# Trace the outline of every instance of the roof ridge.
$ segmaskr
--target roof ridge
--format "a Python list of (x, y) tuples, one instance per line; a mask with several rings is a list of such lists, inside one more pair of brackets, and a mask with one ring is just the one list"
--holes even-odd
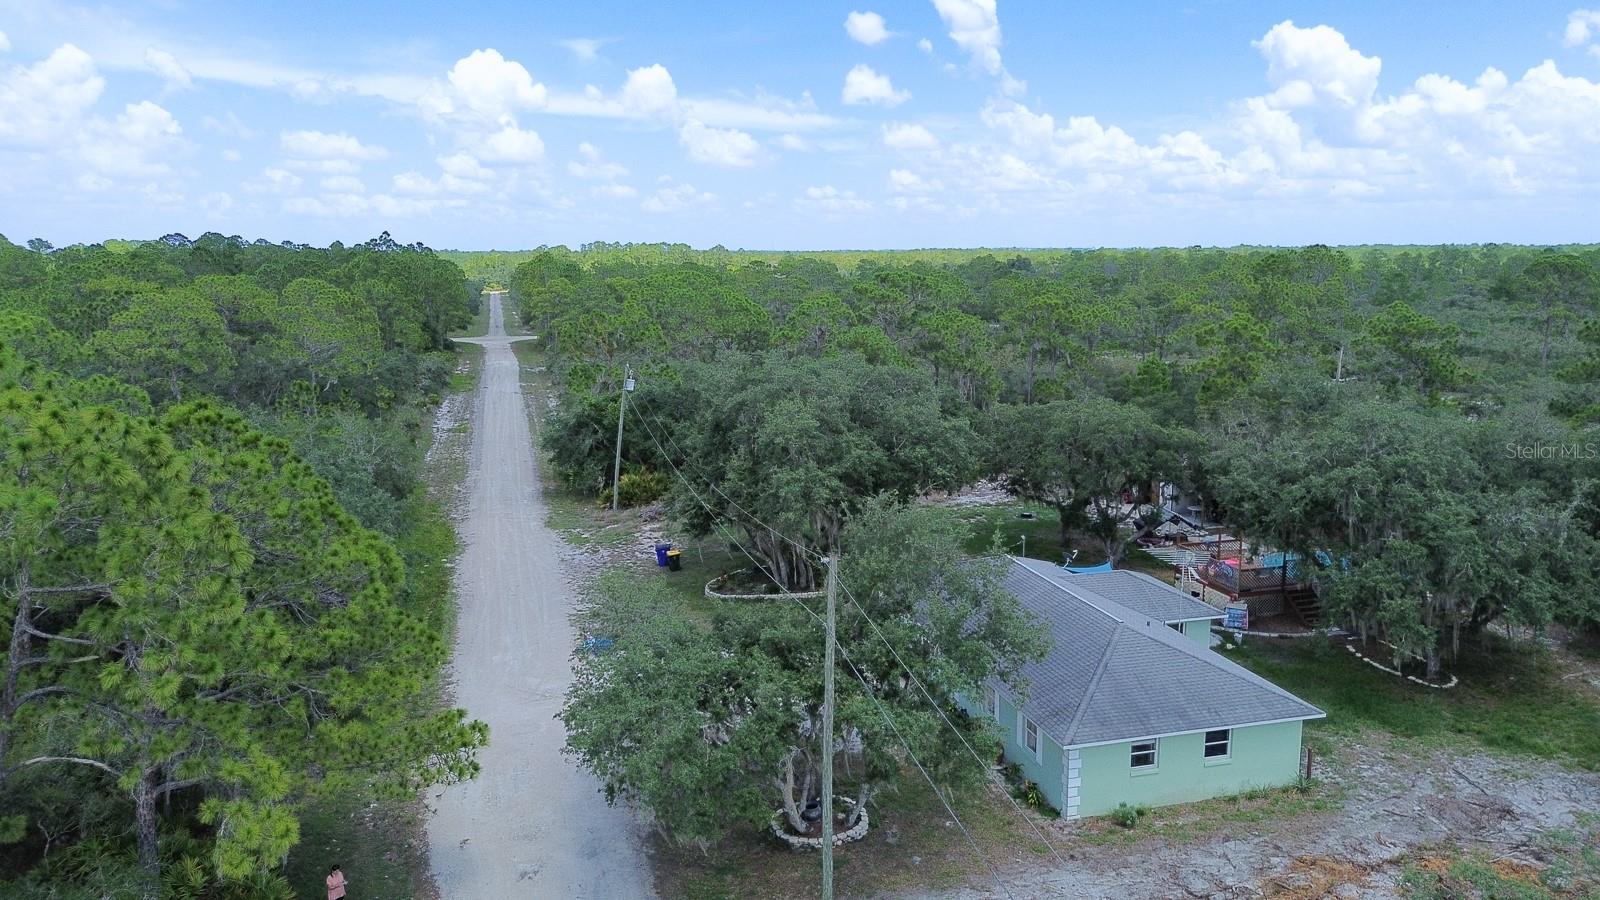
[[(1151, 624), (1143, 627), (1133, 625), (1064, 584), (1024, 564), (1016, 557), (1009, 557), (1019, 567), (1078, 601), (1110, 618), (1122, 629), (1132, 630), (1159, 645), (1171, 648), (1198, 660), (1226, 674), (1265, 688), (1278, 696), (1289, 699), (1320, 712), (1324, 711), (1263, 677), (1186, 637), (1169, 640)], [(1093, 691), (1097, 686), (1109, 658), (1110, 649), (1117, 643), (1119, 635), (1113, 635), (1094, 678), (1089, 685), (1083, 702), (1075, 713), (1070, 729), (1075, 729)], [(1109, 599), (1080, 588), (1085, 593), (1098, 597), (1106, 603), (1125, 609)], [(1148, 623), (1154, 621), (1145, 616)], [(1166, 629), (1164, 622), (1159, 628)]]
[(1100, 682), (1109, 666), (1114, 651), (1126, 626), (1118, 619), (1118, 627), (1114, 629), (1111, 639), (1107, 642), (1101, 658), (1091, 679), (1085, 689), (1084, 693), (1064, 734), (1060, 738), (1063, 748), (1070, 745), (1077, 728), (1094, 698)]
[(1207, 647), (1202, 647), (1196, 642), (1186, 637), (1171, 637), (1152, 627), (1148, 630), (1134, 629), (1148, 639), (1158, 644), (1181, 652), (1199, 660), (1228, 675), (1237, 677), (1269, 690), (1278, 695), (1324, 713), (1324, 711), (1260, 675)]
[(1110, 611), (1081, 596), (1071, 589), (1045, 574), (1036, 570), (1025, 564), (1023, 560), (1015, 556), (1009, 557), (1018, 567), (1048, 584), (1057, 590), (1065, 593), (1073, 598), (1106, 616), (1119, 624), (1126, 624), (1123, 620)]

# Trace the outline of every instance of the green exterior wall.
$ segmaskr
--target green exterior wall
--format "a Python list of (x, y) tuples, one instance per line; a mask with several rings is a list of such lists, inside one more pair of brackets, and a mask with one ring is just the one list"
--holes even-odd
[(1212, 621), (1208, 620), (1198, 620), (1183, 623), (1183, 630), (1185, 635), (1203, 647), (1209, 647)]
[(1077, 749), (1081, 779), (1077, 794), (1076, 814), (1080, 816), (1105, 815), (1124, 802), (1134, 805), (1163, 806), (1235, 794), (1252, 788), (1284, 786), (1293, 782), (1299, 773), (1302, 722), (1297, 721), (1233, 729), (1230, 757), (1224, 762), (1203, 758), (1203, 733), (1159, 738), (1157, 765), (1152, 769), (1133, 770), (1130, 765), (1131, 741)]
[[(1006, 761), (1018, 763), (1025, 777), (1039, 785), (1041, 792), (1052, 807), (1059, 811), (1064, 808), (1063, 765), (1063, 751), (1060, 745), (1041, 728), (1039, 732), (1040, 740), (1040, 753), (1038, 758), (1021, 743), (1018, 731), (1016, 706), (1003, 693), (999, 697), (999, 718), (998, 723)], [(975, 703), (962, 696), (959, 704), (974, 718), (987, 719), (991, 716), (980, 696)]]

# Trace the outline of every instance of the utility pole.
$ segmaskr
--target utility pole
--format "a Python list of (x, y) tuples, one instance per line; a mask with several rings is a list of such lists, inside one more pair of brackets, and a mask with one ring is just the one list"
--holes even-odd
[(626, 366), (622, 389), (620, 396), (613, 477), (613, 496), (611, 508), (614, 513), (619, 509), (619, 486), (622, 442), (624, 419), (627, 395), (635, 389), (635, 382), (631, 372), (631, 366)]
[(833, 755), (835, 678), (834, 652), (836, 629), (836, 610), (838, 553), (836, 551), (826, 559), (826, 636), (824, 681), (821, 790), (822, 794), (822, 900), (833, 900), (834, 874)]

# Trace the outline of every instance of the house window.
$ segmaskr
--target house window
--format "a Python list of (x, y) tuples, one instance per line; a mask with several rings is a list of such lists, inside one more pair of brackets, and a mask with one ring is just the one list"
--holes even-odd
[(1039, 756), (1039, 739), (1038, 728), (1035, 722), (1024, 717), (1023, 722), (1023, 742), (1026, 749), (1037, 757)]
[(999, 716), (999, 700), (997, 690), (991, 686), (986, 686), (984, 695), (985, 709), (991, 715), (998, 720)]
[(1167, 626), (1180, 633), (1184, 633), (1184, 624), (1181, 622), (1168, 622)]
[(1130, 764), (1131, 768), (1153, 768), (1157, 762), (1157, 740), (1136, 742), (1131, 745)]
[(1226, 729), (1206, 731), (1204, 739), (1204, 758), (1209, 759), (1229, 758), (1231, 750), (1231, 729)]

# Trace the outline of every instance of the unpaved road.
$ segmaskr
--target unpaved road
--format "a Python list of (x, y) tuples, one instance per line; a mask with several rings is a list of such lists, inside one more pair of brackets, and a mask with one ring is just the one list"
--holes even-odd
[(464, 547), (455, 572), (459, 611), (452, 669), (455, 702), (490, 726), (490, 744), (478, 755), (483, 771), (474, 781), (431, 791), (427, 799), (434, 810), (428, 825), (431, 866), (443, 900), (499, 900), (503, 898), (637, 898), (653, 896), (641, 828), (628, 809), (607, 807), (594, 779), (561, 755), (565, 731), (555, 716), (571, 678), (573, 635), (568, 619), (576, 598), (563, 567), (560, 539), (547, 528), (517, 362), (504, 331), (501, 294), (492, 294), (489, 336), (470, 340), (484, 347), (483, 373), (474, 403), (467, 514), (460, 528)]

